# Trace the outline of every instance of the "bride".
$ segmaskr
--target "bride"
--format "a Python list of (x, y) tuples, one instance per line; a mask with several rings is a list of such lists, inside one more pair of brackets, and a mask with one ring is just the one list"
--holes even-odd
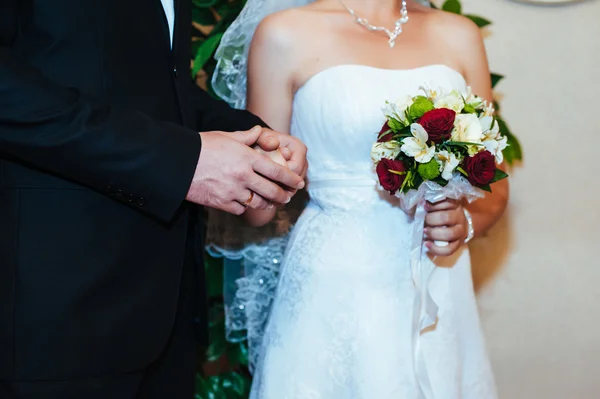
[[(213, 83), (215, 90), (233, 106), (251, 110), (275, 129), (298, 137), (308, 146), (308, 200), (289, 235), (277, 236), (278, 227), (264, 230), (274, 234), (259, 242), (243, 243), (257, 231), (240, 228), (230, 235), (243, 247), (236, 251), (214, 244), (210, 247), (231, 259), (243, 259), (246, 276), (237, 280), (238, 291), (227, 310), (230, 338), (241, 330), (247, 331), (254, 377), (252, 399), (491, 399), (497, 396), (480, 326), (472, 284), (467, 241), (486, 232), (501, 217), (507, 203), (508, 187), (505, 180), (495, 184), (493, 193), (471, 204), (454, 201), (428, 204), (424, 240), (428, 255), (421, 260), (437, 266), (426, 288), (438, 307), (437, 322), (422, 329), (418, 327), (419, 293), (413, 282), (409, 256), (412, 216), (399, 208), (397, 199), (377, 189), (370, 157), (371, 146), (384, 119), (381, 108), (385, 101), (418, 94), (420, 86), (463, 91), (469, 86), (487, 101), (492, 99), (490, 75), (479, 29), (466, 18), (430, 8), (413, 1), (379, 0), (249, 0), (242, 14), (228, 30), (217, 53), (218, 66)], [(257, 211), (249, 209), (244, 216), (249, 226), (278, 225), (293, 212), (275, 210)], [(279, 152), (267, 154), (282, 163), (286, 161)]]

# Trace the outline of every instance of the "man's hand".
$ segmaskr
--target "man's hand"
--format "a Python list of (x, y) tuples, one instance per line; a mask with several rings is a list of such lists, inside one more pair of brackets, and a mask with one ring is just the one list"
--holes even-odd
[(281, 133), (268, 129), (263, 129), (262, 133), (256, 143), (261, 149), (267, 152), (279, 149), (286, 160), (287, 160), (288, 166), (292, 171), (304, 178), (308, 167), (306, 156), (307, 154), (307, 148), (300, 140), (290, 135)]
[(191, 202), (218, 209), (238, 215), (242, 214), (247, 208), (243, 205), (252, 197), (252, 201), (246, 206), (256, 209), (267, 209), (274, 204), (284, 204), (290, 201), (293, 191), (304, 187), (303, 178), (286, 167), (277, 163), (249, 147), (259, 142), (270, 150), (269, 144), (279, 147), (280, 143), (277, 136), (264, 136), (262, 128), (256, 127), (248, 131), (231, 133), (217, 132), (206, 132), (200, 133), (202, 140), (202, 149), (194, 177), (186, 199)]

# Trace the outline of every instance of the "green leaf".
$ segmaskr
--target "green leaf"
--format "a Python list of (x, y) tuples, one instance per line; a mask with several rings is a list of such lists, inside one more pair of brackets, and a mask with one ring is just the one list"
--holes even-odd
[(469, 104), (465, 104), (464, 108), (462, 112), (463, 113), (468, 113), (466, 114), (472, 113), (476, 113), (477, 110), (471, 105)]
[(390, 118), (388, 121), (388, 125), (392, 130), (397, 132), (400, 131), (405, 128), (404, 124), (400, 121), (393, 118)]
[(499, 74), (493, 73), (491, 73), (492, 88), (494, 88), (504, 77), (504, 76)]
[(195, 78), (199, 71), (202, 70), (207, 61), (210, 59), (216, 50), (219, 44), (223, 34), (219, 33), (204, 40), (202, 44), (199, 46), (193, 62), (192, 74), (192, 78)]
[(434, 109), (434, 105), (431, 100), (426, 97), (422, 96), (416, 96), (413, 103), (408, 110), (408, 115), (411, 120), (416, 120), (420, 118), (427, 112)]
[(192, 21), (200, 25), (208, 26), (213, 25), (217, 22), (214, 14), (211, 9), (207, 8), (193, 8), (192, 13)]
[(497, 167), (494, 178), (492, 181), (492, 183), (494, 183), (503, 179), (507, 178), (509, 175), (500, 169), (498, 168)]
[(240, 342), (230, 345), (227, 351), (227, 357), (233, 367), (237, 367), (239, 365), (248, 366), (248, 350), (246, 342)]
[(219, 0), (192, 0), (192, 2), (195, 7), (204, 8), (212, 7), (217, 4)]
[(513, 165), (515, 161), (521, 161), (523, 158), (523, 153), (521, 145), (519, 141), (515, 135), (511, 132), (508, 126), (504, 120), (500, 117), (496, 117), (501, 134), (505, 135), (507, 139), (508, 146), (503, 152), (505, 160), (509, 165)]
[(446, 0), (442, 7), (442, 10), (453, 13), (457, 14), (461, 14), (462, 8), (461, 4), (459, 0)]
[(491, 21), (479, 16), (468, 14), (464, 15), (469, 18), (472, 21), (480, 28), (486, 27), (487, 26), (491, 24)]
[(206, 352), (206, 360), (209, 362), (215, 362), (225, 354), (227, 347), (227, 343), (225, 339), (224, 331), (221, 330), (222, 334), (211, 334), (211, 342)]
[(492, 192), (491, 186), (489, 185), (485, 185), (483, 186), (479, 186), (477, 187), (487, 192)]

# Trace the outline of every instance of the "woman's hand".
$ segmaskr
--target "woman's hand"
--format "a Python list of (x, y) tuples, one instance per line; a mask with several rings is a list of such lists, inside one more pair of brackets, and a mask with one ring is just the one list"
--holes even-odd
[[(452, 200), (445, 200), (435, 204), (427, 203), (426, 207), (427, 213), (425, 220), (424, 238), (426, 246), (431, 254), (435, 256), (448, 256), (453, 254), (463, 245), (468, 233), (468, 223), (462, 206), (460, 201)], [(445, 246), (436, 245), (435, 241), (447, 242), (449, 244)]]
[(261, 149), (261, 148), (257, 146), (253, 148), (258, 152), (266, 156), (273, 161), (279, 164), (287, 167), (288, 163), (287, 161), (290, 156), (291, 158), (290, 150), (284, 147), (271, 151), (266, 151)]

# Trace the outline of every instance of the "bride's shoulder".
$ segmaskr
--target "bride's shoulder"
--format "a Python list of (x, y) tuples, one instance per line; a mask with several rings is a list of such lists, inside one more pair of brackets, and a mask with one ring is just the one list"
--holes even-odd
[(441, 40), (450, 46), (457, 49), (461, 49), (465, 47), (470, 47), (475, 43), (481, 42), (481, 29), (470, 19), (464, 16), (436, 9), (427, 9), (423, 14), (422, 18), (427, 31), (431, 36), (437, 40)]
[(311, 26), (315, 26), (315, 18), (318, 18), (318, 14), (314, 8), (309, 6), (300, 7), (288, 9), (271, 14), (264, 18), (259, 24), (256, 31), (255, 36), (262, 40), (268, 40), (277, 44), (289, 45), (305, 36), (307, 32), (311, 32)]
[(276, 54), (278, 59), (289, 56), (295, 58), (301, 57), (304, 52), (303, 49), (310, 51), (312, 42), (313, 48), (319, 35), (318, 29), (313, 29), (322, 24), (315, 23), (315, 18), (319, 18), (318, 14), (311, 6), (305, 6), (281, 11), (269, 15), (261, 21), (256, 30), (253, 40), (253, 47), (267, 47), (271, 53)]

